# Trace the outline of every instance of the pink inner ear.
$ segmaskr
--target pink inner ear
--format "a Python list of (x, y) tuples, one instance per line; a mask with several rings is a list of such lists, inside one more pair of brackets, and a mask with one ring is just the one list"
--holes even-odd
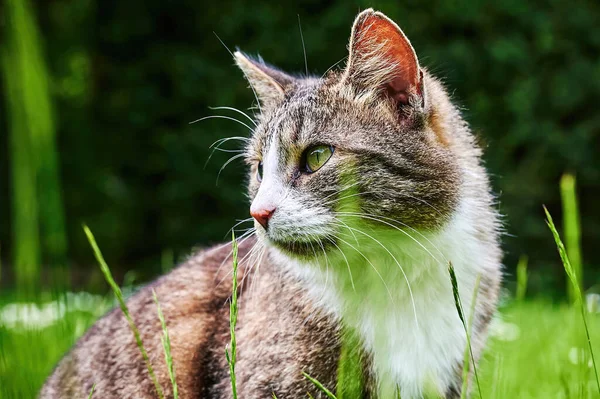
[(398, 103), (407, 104), (410, 92), (421, 95), (419, 82), (420, 78), (418, 63), (413, 49), (408, 40), (395, 24), (384, 17), (375, 14), (367, 16), (360, 24), (357, 28), (357, 40), (354, 45), (354, 51), (359, 54), (369, 54), (370, 49), (374, 46), (380, 46), (384, 57), (388, 59), (391, 64), (396, 64), (397, 68), (391, 80), (385, 83), (385, 91)]

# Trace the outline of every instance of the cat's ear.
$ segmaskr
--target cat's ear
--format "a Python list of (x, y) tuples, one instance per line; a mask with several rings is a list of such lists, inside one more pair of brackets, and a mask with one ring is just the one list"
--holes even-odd
[(234, 54), (235, 62), (242, 71), (262, 105), (266, 107), (269, 107), (278, 103), (283, 99), (287, 88), (294, 84), (295, 78), (277, 69), (266, 64), (261, 59), (255, 60), (237, 50)]
[(382, 13), (367, 9), (358, 15), (353, 25), (349, 47), (349, 57), (343, 79), (348, 82), (368, 90), (378, 90), (392, 98), (399, 105), (405, 105), (411, 103), (423, 105), (422, 74), (416, 54), (409, 40), (395, 23)]

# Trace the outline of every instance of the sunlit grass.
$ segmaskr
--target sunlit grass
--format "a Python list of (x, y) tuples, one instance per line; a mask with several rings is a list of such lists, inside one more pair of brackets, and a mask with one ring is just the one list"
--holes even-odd
[(134, 336), (136, 343), (145, 362), (150, 378), (154, 384), (159, 398), (163, 399), (164, 396), (162, 388), (156, 377), (151, 363), (146, 350), (143, 344), (140, 333), (132, 318), (124, 299), (121, 289), (116, 283), (108, 266), (104, 259), (92, 233), (87, 226), (83, 226), (85, 233), (94, 252), (96, 258), (100, 265), (101, 270), (112, 290), (125, 317)]
[(232, 230), (232, 266), (233, 270), (232, 275), (232, 296), (230, 304), (230, 341), (229, 348), (225, 348), (225, 354), (229, 367), (229, 371), (232, 390), (232, 395), (234, 399), (237, 399), (237, 390), (235, 369), (237, 354), (237, 347), (235, 329), (237, 324), (238, 310), (238, 302), (237, 298), (238, 284), (237, 278), (238, 270), (238, 247), (234, 232)]
[(468, 322), (465, 316), (461, 298), (460, 297), (458, 283), (454, 268), (451, 263), (449, 263), (448, 270), (453, 292), (455, 307), (464, 329), (466, 336), (466, 344), (463, 359), (462, 385), (461, 388), (461, 398), (467, 398), (468, 386), (471, 364), (473, 367), (473, 374), (474, 374), (478, 392), (481, 397), (481, 388), (475, 360), (473, 354), (471, 343), (472, 323), (472, 318), (474, 314), (474, 308), (479, 288), (480, 276), (477, 277), (472, 299), (470, 311), (468, 315)]
[(171, 342), (166, 323), (156, 292), (152, 289), (153, 297), (156, 306), (158, 315), (163, 333), (161, 340), (165, 357), (165, 360), (172, 387), (173, 397), (174, 399), (178, 399), (178, 385), (177, 385), (175, 368), (173, 360), (171, 353)]
[(594, 374), (599, 394), (600, 394), (600, 380), (598, 374), (587, 320), (587, 311), (581, 288), (581, 283), (576, 269), (572, 265), (570, 261), (566, 250), (558, 232), (555, 226), (552, 217), (548, 211), (544, 206), (544, 210), (547, 218), (547, 223), (552, 233), (565, 270), (571, 283), (572, 287), (573, 296), (575, 300), (575, 304), (580, 310), (584, 328), (588, 343), (589, 351), (594, 370)]
[(519, 258), (516, 273), (517, 281), (516, 300), (520, 301), (524, 300), (526, 295), (528, 280), (528, 258), (525, 254)]
[(305, 372), (303, 370), (302, 375), (306, 378), (311, 382), (330, 399), (337, 399), (335, 395), (330, 391), (320, 382)]
[[(566, 248), (568, 252), (568, 256), (578, 290), (583, 289), (583, 274), (581, 250), (581, 234), (578, 205), (576, 190), (576, 181), (574, 176), (570, 174), (564, 174), (561, 179), (560, 186), (563, 216), (563, 225)], [(577, 295), (574, 283), (571, 279), (567, 286), (567, 291), (571, 302), (575, 303), (577, 300)]]
[[(483, 356), (478, 368), (484, 399), (529, 398), (581, 398), (590, 399), (598, 397), (597, 389), (586, 339), (581, 322), (581, 315), (571, 306), (554, 304), (539, 300), (528, 300), (520, 302), (510, 302), (500, 309), (499, 319), (493, 322), (488, 348)], [(78, 311), (67, 313), (58, 323), (42, 328), (21, 329), (4, 327), (0, 321), (0, 398), (35, 397), (45, 379), (49, 375), (56, 363), (100, 314)], [(592, 346), (596, 352), (600, 351), (599, 339), (593, 339), (600, 337), (600, 314), (591, 312), (588, 316), (588, 327), (592, 340)], [(13, 303), (13, 298), (1, 297), (0, 310), (8, 303)], [(96, 392), (93, 397), (101, 397), (100, 392)], [(111, 303), (107, 300), (104, 309)], [(475, 392), (473, 397), (480, 397)]]

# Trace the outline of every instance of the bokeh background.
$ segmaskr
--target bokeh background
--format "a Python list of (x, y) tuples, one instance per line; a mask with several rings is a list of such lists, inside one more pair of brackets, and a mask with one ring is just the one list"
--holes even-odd
[(92, 229), (117, 279), (140, 283), (152, 278), (190, 252), (191, 248), (229, 239), (228, 230), (248, 213), (243, 162), (232, 162), (216, 180), (220, 168), (232, 154), (217, 151), (209, 161), (210, 145), (219, 138), (250, 133), (232, 121), (216, 119), (190, 124), (194, 119), (217, 114), (236, 116), (210, 106), (231, 106), (245, 110), (252, 106), (253, 96), (225, 47), (216, 39), (215, 32), (229, 48), (262, 55), (267, 61), (289, 71), (304, 71), (304, 58), (297, 16), (302, 24), (309, 72), (319, 74), (344, 57), (351, 24), (358, 11), (371, 6), (381, 10), (398, 22), (412, 42), (423, 65), (443, 79), (481, 142), (505, 224), (503, 243), (509, 289), (519, 256), (529, 256), (529, 294), (557, 298), (565, 294), (565, 275), (543, 215), (544, 203), (561, 225), (560, 177), (566, 172), (576, 176), (581, 222), (581, 243), (586, 289), (600, 281), (600, 111), (600, 1), (545, 1), (346, 1), (248, 2), (244, 1), (150, 0), (5, 0), (0, 6), (0, 43), (2, 72), (0, 106), (0, 286), (4, 292), (47, 288), (59, 280), (73, 289), (106, 290), (81, 226), (84, 222)]

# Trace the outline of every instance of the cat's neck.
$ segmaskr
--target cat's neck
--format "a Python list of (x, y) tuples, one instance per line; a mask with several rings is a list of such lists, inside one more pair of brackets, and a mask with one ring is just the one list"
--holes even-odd
[(396, 385), (403, 386), (402, 398), (420, 397), (424, 390), (432, 390), (437, 394), (442, 394), (454, 380), (463, 360), (466, 335), (456, 309), (448, 267), (452, 263), (456, 273), (463, 309), (470, 309), (474, 288), (479, 274), (484, 273), (488, 247), (484, 241), (479, 240), (472, 228), (474, 221), (468, 219), (470, 204), (464, 202), (444, 229), (436, 233), (425, 234), (409, 228), (377, 231), (367, 230), (355, 233), (356, 238), (344, 238), (345, 242), (337, 242), (343, 255), (333, 255), (315, 265), (301, 264), (293, 267), (307, 283), (307, 289), (319, 306), (341, 319), (343, 323), (357, 331), (366, 349), (373, 356), (373, 365), (380, 387), (380, 397), (390, 397)]

